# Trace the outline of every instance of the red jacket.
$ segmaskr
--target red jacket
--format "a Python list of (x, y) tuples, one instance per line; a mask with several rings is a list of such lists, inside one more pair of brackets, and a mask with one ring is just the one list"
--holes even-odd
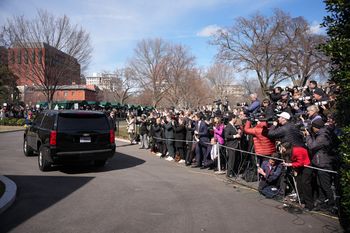
[(255, 151), (257, 154), (266, 155), (270, 155), (276, 151), (275, 145), (276, 144), (267, 137), (265, 135), (264, 137), (263, 133), (264, 127), (266, 131), (267, 129), (267, 123), (265, 122), (259, 122), (254, 128), (250, 128), (251, 126), (251, 122), (247, 121), (244, 128), (244, 133), (249, 134), (254, 136), (253, 138)]
[(304, 147), (298, 147), (296, 146), (292, 148), (292, 153), (291, 157), (292, 165), (293, 168), (302, 167), (306, 165), (310, 165), (310, 162), (308, 152)]

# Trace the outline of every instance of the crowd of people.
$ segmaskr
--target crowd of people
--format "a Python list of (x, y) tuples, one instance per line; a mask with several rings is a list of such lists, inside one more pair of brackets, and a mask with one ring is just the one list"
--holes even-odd
[[(140, 149), (148, 149), (161, 158), (195, 168), (218, 170), (225, 170), (227, 178), (242, 178), (249, 182), (258, 182), (258, 189), (261, 194), (271, 198), (284, 198), (288, 195), (297, 195), (298, 199), (305, 210), (326, 210), (334, 213), (337, 209), (339, 156), (337, 152), (341, 131), (337, 126), (334, 115), (336, 106), (336, 99), (339, 89), (333, 82), (329, 82), (326, 88), (319, 88), (316, 81), (310, 81), (307, 86), (288, 88), (275, 87), (266, 93), (269, 97), (262, 100), (254, 93), (250, 95), (251, 104), (239, 104), (233, 109), (229, 108), (226, 102), (220, 111), (218, 103), (216, 109), (184, 110), (166, 109), (162, 111), (156, 109), (146, 112), (127, 109), (116, 110), (100, 109), (109, 115), (110, 124), (117, 130), (117, 119), (127, 115), (127, 130), (131, 144), (140, 143)], [(30, 120), (41, 108), (30, 108), (10, 106), (3, 106), (0, 113), (0, 118), (12, 117), (23, 118)]]
[[(138, 116), (132, 113), (128, 115), (127, 121), (129, 137), (131, 144), (139, 141), (140, 149), (148, 149), (158, 156), (167, 160), (182, 163), (193, 168), (208, 169), (221, 169), (226, 171), (227, 177), (232, 178), (242, 177), (249, 181), (259, 181), (259, 191), (267, 197), (283, 198), (287, 195), (296, 195), (302, 206), (306, 210), (326, 210), (334, 213), (336, 209), (337, 193), (337, 177), (336, 173), (339, 168), (339, 155), (336, 150), (339, 143), (338, 137), (341, 133), (335, 122), (334, 113), (336, 102), (335, 97), (340, 90), (330, 81), (326, 90), (316, 86), (317, 82), (311, 80), (306, 87), (283, 88), (277, 87), (268, 92), (269, 97), (260, 101), (256, 94), (250, 94), (251, 102), (248, 106), (242, 105), (232, 110), (223, 112), (218, 109), (211, 111), (174, 110), (154, 111)], [(221, 166), (217, 166), (219, 158)]]

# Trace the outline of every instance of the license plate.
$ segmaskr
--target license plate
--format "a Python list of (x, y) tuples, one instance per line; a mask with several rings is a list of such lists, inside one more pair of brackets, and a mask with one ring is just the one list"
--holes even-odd
[(91, 143), (91, 137), (80, 137), (80, 143)]

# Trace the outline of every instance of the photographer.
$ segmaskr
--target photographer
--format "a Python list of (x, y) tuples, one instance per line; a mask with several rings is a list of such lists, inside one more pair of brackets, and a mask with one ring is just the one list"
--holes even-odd
[[(238, 129), (237, 130), (236, 125), (237, 117), (234, 115), (230, 115), (228, 118), (229, 122), (227, 126), (225, 127), (224, 134), (225, 138), (226, 146), (230, 148), (237, 149), (239, 148), (240, 141), (242, 132)], [(238, 171), (237, 172), (236, 156), (237, 152), (235, 150), (227, 149), (228, 162), (227, 163), (227, 175), (228, 177), (232, 177), (236, 175)]]
[(192, 119), (193, 117), (193, 112), (191, 111), (187, 111), (186, 114), (185, 124), (186, 132), (186, 166), (190, 166), (192, 163), (192, 162), (194, 155), (195, 149), (195, 145), (193, 142), (194, 139), (195, 123)]
[(244, 133), (248, 134), (253, 136), (254, 146), (255, 151), (257, 154), (269, 156), (275, 152), (275, 142), (268, 138), (267, 136), (268, 130), (267, 119), (265, 118), (257, 118), (258, 121), (256, 126), (252, 128), (251, 127), (251, 121), (247, 120), (244, 127)]
[[(310, 165), (310, 162), (308, 152), (306, 148), (299, 146), (293, 146), (290, 142), (286, 142), (281, 144), (281, 151), (283, 156), (286, 161), (282, 163), (283, 166), (292, 168), (292, 174), (295, 178), (300, 201), (303, 205), (304, 203), (307, 210), (312, 210), (314, 206), (313, 198), (312, 193), (312, 169), (303, 166)], [(281, 190), (285, 184), (281, 182)]]
[(116, 131), (116, 118), (114, 110), (113, 112), (112, 110), (109, 114), (108, 118), (111, 128), (115, 129), (113, 130)]
[(209, 133), (208, 131), (208, 127), (204, 120), (204, 116), (202, 112), (195, 114), (195, 128), (194, 135), (195, 139), (197, 142), (195, 151), (196, 155), (196, 165), (192, 166), (194, 167), (202, 167), (202, 163), (204, 159), (204, 156), (208, 155), (207, 154), (207, 143), (209, 143), (209, 139), (208, 137)]
[[(330, 129), (326, 126), (322, 119), (318, 119), (312, 122), (312, 130), (313, 134), (307, 133), (306, 142), (309, 149), (311, 153), (311, 161), (313, 166), (325, 169), (332, 170), (335, 164), (336, 160), (335, 155), (331, 153), (332, 147), (332, 137)], [(335, 203), (334, 198), (333, 192), (331, 188), (332, 180), (332, 174), (328, 172), (322, 171), (317, 171), (317, 176), (319, 188), (319, 191), (321, 202), (325, 203), (325, 207), (328, 209), (333, 207)]]
[(268, 117), (268, 119), (273, 117), (274, 116), (274, 112), (275, 108), (276, 108), (275, 103), (270, 103), (272, 102), (268, 99), (264, 99), (262, 103), (261, 110), (262, 114), (266, 116), (267, 119)]
[(319, 113), (319, 109), (318, 106), (314, 105), (312, 105), (308, 107), (307, 110), (308, 119), (306, 120), (304, 120), (301, 116), (301, 118), (303, 121), (304, 126), (311, 132), (311, 126), (312, 122), (318, 119), (322, 119), (322, 117), (317, 113)]
[(185, 123), (183, 117), (179, 117), (175, 123), (174, 127), (175, 141), (175, 152), (176, 156), (175, 157), (175, 161), (181, 163), (185, 163), (185, 146), (186, 134), (186, 130)]
[(288, 120), (292, 119), (291, 118), (290, 114), (286, 112), (281, 112), (283, 113), (276, 115), (280, 118), (278, 118), (278, 122), (274, 121), (272, 126), (271, 127), (268, 132), (268, 137), (271, 139), (278, 140), (282, 142), (282, 143), (287, 142), (289, 142), (296, 146), (303, 146), (304, 144), (302, 135), (298, 128)]
[(149, 147), (149, 143), (148, 132), (149, 134), (148, 126), (147, 117), (144, 113), (141, 117), (139, 122), (137, 123), (141, 126), (139, 126), (140, 139), (141, 145), (140, 149), (148, 149)]
[(136, 119), (133, 113), (130, 113), (127, 119), (126, 118), (127, 126), (127, 130), (129, 137), (130, 143), (132, 144), (136, 143), (135, 139), (136, 135), (135, 132), (136, 134)]
[(281, 95), (282, 89), (281, 87), (275, 87), (272, 92), (269, 92), (270, 97), (271, 101), (275, 102), (275, 103), (279, 100), (281, 99)]
[[(280, 102), (287, 102), (287, 104), (290, 100), (290, 92), (286, 91), (282, 91), (281, 95)], [(288, 90), (287, 87), (286, 89)]]
[(255, 93), (251, 94), (250, 93), (250, 97), (252, 101), (250, 105), (247, 107), (245, 107), (245, 109), (247, 113), (247, 115), (253, 114), (259, 111), (260, 107), (260, 104), (261, 106), (259, 99), (258, 101), (257, 94)]
[(293, 95), (291, 101), (290, 100), (289, 104), (291, 107), (292, 111), (292, 115), (296, 115), (301, 116), (304, 114), (305, 114), (306, 108), (309, 104), (309, 100), (311, 100), (311, 97), (302, 97), (302, 93), (298, 90), (293, 91)]
[(175, 156), (174, 139), (174, 120), (173, 116), (169, 113), (166, 117), (166, 121), (165, 121), (163, 126), (164, 128), (164, 135), (168, 156), (166, 159), (166, 160), (171, 161), (173, 161)]
[(281, 99), (281, 100), (277, 102), (277, 106), (275, 111), (278, 112), (286, 112), (291, 115), (292, 115), (292, 109), (291, 107), (288, 99)]
[(162, 123), (162, 119), (160, 118), (161, 117), (157, 118), (155, 123), (152, 128), (153, 128), (152, 131), (154, 132), (155, 142), (157, 152), (157, 156), (164, 157), (166, 152), (165, 142), (163, 141), (164, 135), (164, 131)]
[(269, 198), (271, 198), (278, 194), (278, 181), (281, 175), (282, 166), (279, 162), (272, 158), (278, 158), (278, 154), (273, 152), (272, 157), (274, 157), (264, 161), (261, 166), (258, 167), (258, 173), (261, 175), (260, 178), (258, 189), (259, 192), (265, 196)]
[[(214, 162), (217, 160), (213, 159), (213, 151), (215, 151), (217, 146), (216, 143), (221, 144), (219, 145), (224, 145), (224, 131), (225, 125), (222, 123), (220, 118), (219, 117), (215, 117), (214, 120), (213, 128), (214, 136), (211, 141), (211, 144), (212, 145), (208, 146), (207, 154), (208, 152), (208, 157), (211, 157), (211, 160), (206, 161), (209, 162), (204, 166), (213, 168)], [(224, 157), (225, 155), (225, 148), (223, 147), (219, 147), (220, 159), (221, 168), (222, 167), (226, 165)], [(210, 147), (210, 151), (209, 149)]]
[(308, 83), (307, 87), (304, 92), (304, 95), (307, 96), (313, 96), (314, 91), (317, 87), (317, 82), (313, 80), (310, 80)]
[(336, 83), (334, 81), (330, 80), (326, 83), (328, 84), (326, 87), (325, 91), (327, 95), (335, 94), (339, 94), (340, 92), (340, 87), (336, 85)]
[(329, 106), (329, 98), (321, 88), (316, 88), (313, 94), (314, 100), (314, 104), (318, 106), (319, 106), (319, 113), (325, 121), (326, 117), (324, 117), (328, 114), (327, 110)]

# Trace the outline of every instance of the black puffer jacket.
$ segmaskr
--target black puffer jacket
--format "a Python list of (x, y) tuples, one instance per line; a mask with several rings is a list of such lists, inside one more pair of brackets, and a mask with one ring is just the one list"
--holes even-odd
[(186, 132), (186, 138), (187, 144), (192, 144), (193, 142), (193, 137), (195, 129), (194, 123), (191, 119), (187, 119), (185, 124)]
[(186, 130), (185, 125), (181, 124), (181, 125), (177, 123), (174, 128), (174, 136), (176, 141), (175, 142), (175, 147), (183, 147), (185, 145), (186, 135)]
[(140, 123), (140, 126), (139, 131), (140, 135), (148, 134), (148, 122), (146, 120), (142, 120), (138, 123)]
[(155, 124), (153, 125), (153, 129), (152, 131), (154, 132), (155, 142), (159, 143), (163, 142), (164, 135), (163, 128), (161, 124)]
[(332, 145), (332, 141), (331, 137), (332, 137), (330, 129), (326, 127), (323, 127), (318, 131), (316, 135), (308, 135), (306, 139), (306, 142), (310, 152), (311, 152), (311, 159), (312, 165), (316, 166), (321, 168), (332, 169), (335, 162), (335, 156), (331, 154)]
[(293, 146), (305, 146), (303, 139), (302, 133), (300, 131), (295, 125), (289, 122), (284, 125), (279, 127), (273, 126), (269, 129), (268, 136), (271, 139), (281, 141), (282, 143), (286, 142), (290, 142)]
[(169, 122), (165, 124), (164, 125), (164, 137), (167, 139), (174, 139), (174, 127), (172, 123), (173, 122)]

